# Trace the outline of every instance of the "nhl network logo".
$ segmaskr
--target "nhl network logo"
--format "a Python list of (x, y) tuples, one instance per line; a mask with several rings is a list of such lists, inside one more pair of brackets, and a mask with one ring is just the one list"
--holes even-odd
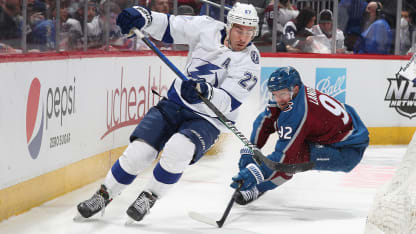
[(390, 102), (389, 106), (396, 109), (397, 112), (401, 115), (407, 117), (411, 119), (416, 116), (416, 83), (401, 76), (397, 75), (397, 78), (388, 78), (389, 84), (388, 89), (386, 93), (385, 100)]

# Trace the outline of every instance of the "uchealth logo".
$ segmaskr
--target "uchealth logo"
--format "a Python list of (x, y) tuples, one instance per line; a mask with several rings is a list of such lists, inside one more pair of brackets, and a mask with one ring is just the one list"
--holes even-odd
[(316, 77), (315, 88), (323, 93), (333, 97), (342, 103), (345, 103), (346, 97), (346, 68), (316, 68)]
[(400, 76), (397, 78), (387, 78), (388, 82), (389, 82), (389, 86), (387, 90), (386, 95), (384, 100), (390, 102), (389, 107), (393, 108), (401, 115), (411, 119), (416, 116), (416, 83)]
[[(134, 85), (127, 85), (123, 83), (124, 79), (124, 67), (121, 68), (120, 83), (118, 87), (107, 90), (106, 100), (107, 104), (106, 109), (106, 132), (101, 136), (101, 140), (105, 138), (109, 134), (119, 129), (132, 125), (136, 125), (140, 122), (151, 107), (156, 105), (160, 101), (161, 97), (151, 92), (154, 90), (162, 96), (167, 95), (168, 87), (162, 83), (162, 67), (159, 67), (159, 75), (154, 74), (154, 73), (149, 65), (147, 79), (147, 84), (138, 86)], [(135, 77), (138, 79), (146, 80), (145, 75), (139, 73), (139, 77)]]
[(40, 101), (40, 96), (41, 86), (40, 82), (38, 78), (34, 78), (31, 83), (28, 96), (26, 111), (26, 132), (28, 148), (31, 157), (35, 160), (38, 156), (40, 151), (43, 133), (44, 116), (43, 105)]

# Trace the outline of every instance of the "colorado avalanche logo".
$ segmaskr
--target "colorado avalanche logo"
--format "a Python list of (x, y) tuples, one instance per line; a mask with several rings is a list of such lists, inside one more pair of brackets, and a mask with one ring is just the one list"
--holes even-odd
[(255, 51), (251, 51), (250, 57), (251, 55), (251, 60), (252, 60), (254, 64), (259, 64), (259, 56), (257, 52)]
[(294, 103), (292, 102), (288, 102), (288, 106), (282, 111), (284, 112), (288, 112), (292, 110), (294, 108), (292, 107)]
[[(30, 155), (33, 160), (37, 158), (39, 154), (42, 140), (43, 130), (44, 117), (43, 104), (41, 109), (39, 108), (40, 100), (40, 92), (41, 86), (38, 78), (34, 78), (31, 83), (28, 95), (26, 111), (26, 132), (28, 148)], [(41, 120), (37, 120), (39, 115), (41, 115)]]

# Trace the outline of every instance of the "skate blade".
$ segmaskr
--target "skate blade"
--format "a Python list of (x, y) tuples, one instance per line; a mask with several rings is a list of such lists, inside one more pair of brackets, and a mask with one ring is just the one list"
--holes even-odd
[(74, 222), (84, 222), (88, 220), (89, 219), (84, 217), (78, 212), (74, 218), (73, 219)]
[(129, 217), (128, 217), (126, 221), (125, 222), (125, 226), (133, 226), (137, 221)]

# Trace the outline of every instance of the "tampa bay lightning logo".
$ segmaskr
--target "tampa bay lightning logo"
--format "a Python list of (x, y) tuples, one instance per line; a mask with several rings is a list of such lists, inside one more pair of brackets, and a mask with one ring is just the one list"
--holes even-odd
[(196, 59), (194, 58), (187, 68), (187, 75), (193, 79), (198, 80), (202, 80), (211, 83), (214, 87), (218, 87), (219, 85), (218, 75), (217, 73), (224, 69), (216, 65), (204, 60), (200, 59)]
[(251, 51), (251, 54), (250, 55), (252, 60), (254, 64), (259, 64), (259, 56), (257, 52), (255, 51)]

